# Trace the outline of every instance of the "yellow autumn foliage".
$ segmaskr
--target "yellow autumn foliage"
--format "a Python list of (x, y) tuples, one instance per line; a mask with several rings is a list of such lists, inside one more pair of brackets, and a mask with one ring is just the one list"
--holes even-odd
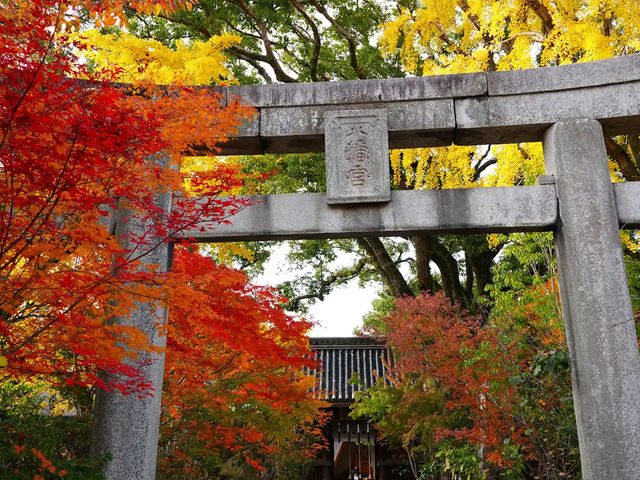
[[(417, 75), (436, 75), (532, 68), (598, 60), (640, 51), (640, 11), (636, 0), (565, 0), (558, 2), (547, 0), (422, 0), (414, 9), (405, 8), (392, 20), (384, 24), (380, 44), (383, 56), (398, 55), (407, 73)], [(494, 146), (473, 148), (460, 146), (395, 151), (390, 154), (395, 183), (404, 188), (461, 188), (473, 186), (507, 186), (533, 183), (538, 175), (544, 172), (541, 146), (536, 144)], [(620, 181), (620, 174), (615, 164), (611, 162), (612, 181)], [(625, 243), (631, 250), (639, 248), (627, 234)], [(476, 174), (475, 169), (488, 162), (488, 166)]]
[(224, 54), (225, 49), (240, 42), (240, 37), (231, 33), (213, 37), (206, 42), (198, 41), (187, 42), (178, 41), (174, 50), (154, 39), (142, 39), (125, 32), (115, 35), (101, 33), (97, 30), (89, 30), (77, 35), (94, 48), (85, 53), (86, 57), (102, 67), (122, 68), (121, 82), (149, 81), (160, 84), (206, 85), (236, 82), (227, 64), (227, 60)]
[(487, 70), (493, 62), (497, 70), (529, 68), (536, 66), (557, 65), (602, 59), (635, 52), (640, 48), (640, 15), (636, 0), (564, 0), (560, 2), (545, 0), (423, 0), (421, 6), (413, 11), (405, 10), (393, 20), (384, 25), (380, 42), (383, 55), (400, 53), (404, 68), (411, 73), (421, 72), (425, 75), (479, 71)]
[[(423, 0), (418, 8), (411, 10), (405, 9), (395, 18), (384, 25), (380, 43), (383, 55), (399, 55), (404, 68), (409, 74), (435, 75), (530, 68), (602, 59), (637, 52), (640, 48), (640, 12), (635, 1), (571, 0), (552, 2), (548, 0)], [(496, 167), (488, 168), (480, 175), (474, 175), (474, 169), (483, 154), (487, 158), (486, 149), (456, 146), (391, 152), (395, 183), (416, 188), (447, 188), (477, 186), (503, 186), (532, 183), (537, 175), (544, 172), (541, 151), (539, 145), (494, 145), (489, 155)]]
[(252, 262), (254, 261), (254, 253), (245, 243), (239, 242), (226, 242), (222, 243), (212, 243), (207, 245), (206, 250), (207, 254), (215, 256), (217, 262), (231, 267), (233, 264), (234, 257), (240, 257)]

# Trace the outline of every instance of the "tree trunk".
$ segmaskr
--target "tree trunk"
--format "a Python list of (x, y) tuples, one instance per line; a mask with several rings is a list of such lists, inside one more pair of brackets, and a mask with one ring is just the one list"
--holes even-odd
[(418, 285), (419, 290), (422, 292), (434, 292), (434, 284), (430, 266), (431, 256), (431, 236), (425, 234), (423, 235), (417, 235), (410, 237), (415, 249), (415, 261)]
[(388, 253), (385, 247), (379, 238), (361, 238), (357, 240), (359, 245), (363, 248), (371, 260), (372, 263), (381, 275), (385, 283), (393, 295), (398, 297), (405, 295), (413, 296), (413, 292)]

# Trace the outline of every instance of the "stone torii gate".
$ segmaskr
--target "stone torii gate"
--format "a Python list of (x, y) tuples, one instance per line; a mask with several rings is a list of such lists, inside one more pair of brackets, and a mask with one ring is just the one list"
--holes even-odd
[[(554, 231), (557, 250), (562, 304), (572, 372), (572, 384), (584, 480), (637, 480), (640, 476), (640, 361), (618, 228), (640, 228), (640, 182), (611, 183), (603, 137), (640, 131), (640, 54), (590, 63), (530, 70), (382, 80), (365, 80), (307, 84), (221, 87), (223, 97), (239, 96), (258, 109), (259, 115), (241, 131), (237, 139), (223, 146), (223, 154), (326, 152), (328, 193), (258, 196), (257, 203), (234, 216), (232, 225), (219, 225), (214, 230), (186, 232), (199, 242), (407, 235), (422, 232), (444, 233)], [(389, 191), (388, 148), (495, 144), (542, 140), (546, 172), (535, 186), (424, 191)], [(144, 372), (155, 386), (155, 396), (142, 399), (101, 392), (97, 398), (94, 426), (94, 448), (113, 454), (106, 475), (113, 480), (147, 480), (155, 476), (161, 389), (164, 358), (156, 355)], [(140, 305), (130, 320), (162, 344), (155, 331), (156, 318), (148, 305)], [(169, 248), (148, 261), (170, 267)], [(132, 221), (117, 228), (145, 228)], [(166, 194), (158, 199), (169, 209), (171, 200)]]

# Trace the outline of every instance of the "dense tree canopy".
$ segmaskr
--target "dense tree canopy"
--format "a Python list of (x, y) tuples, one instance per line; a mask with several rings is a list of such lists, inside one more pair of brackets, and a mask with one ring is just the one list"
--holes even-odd
[[(287, 82), (427, 75), (537, 67), (592, 60), (633, 53), (639, 49), (637, 13), (624, 2), (581, 1), (554, 3), (524, 0), (519, 2), (438, 0), (386, 2), (343, 0), (299, 2), (292, 0), (278, 2), (222, 0), (206, 0), (191, 10), (162, 15), (162, 19), (136, 14), (131, 15), (132, 32), (144, 38), (154, 37), (169, 46), (184, 37), (206, 42), (218, 34), (236, 34), (241, 41), (226, 50), (233, 61), (232, 68), (240, 82)], [(507, 237), (464, 236), (417, 235), (403, 240), (374, 239), (334, 242), (313, 241), (313, 246), (294, 246), (291, 261), (302, 266), (310, 261), (318, 267), (299, 282), (284, 285), (293, 307), (304, 308), (304, 300), (322, 299), (336, 286), (353, 278), (382, 281), (391, 296), (443, 290), (448, 297), (473, 310), (487, 313), (491, 303), (480, 302), (492, 280), (492, 265)], [(452, 147), (394, 151), (390, 154), (395, 188), (443, 188), (532, 184), (544, 168), (539, 144), (516, 144), (480, 147)], [(261, 160), (245, 159), (247, 170), (258, 167), (281, 168), (271, 181), (276, 192), (323, 190), (323, 166), (320, 159), (304, 155), (291, 155)], [(638, 136), (629, 136), (607, 139), (614, 180), (633, 180), (640, 177)], [(351, 267), (332, 271), (328, 266), (337, 248), (356, 253), (359, 258)], [(632, 255), (637, 255), (636, 238), (625, 236)], [(410, 273), (400, 268), (404, 264), (410, 265)]]
[[(579, 478), (579, 460), (571, 400), (566, 349), (563, 336), (550, 235), (534, 235), (455, 236), (419, 235), (408, 238), (300, 242), (292, 246), (289, 260), (296, 266), (313, 266), (313, 272), (283, 286), (294, 307), (303, 309), (305, 300), (322, 299), (337, 285), (354, 278), (383, 282), (386, 290), (365, 322), (375, 334), (384, 334), (401, 359), (388, 386), (381, 385), (362, 397), (355, 412), (377, 422), (386, 441), (406, 449), (416, 478), (432, 478), (443, 473), (481, 479), (483, 474), (503, 478)], [(164, 15), (163, 20), (133, 14), (131, 30), (141, 37), (154, 37), (168, 45), (185, 36), (202, 41), (223, 33), (237, 34), (241, 41), (228, 50), (236, 76), (242, 83), (312, 81), (429, 75), (551, 66), (635, 53), (640, 47), (639, 16), (629, 3), (580, 0), (567, 2), (479, 0), (434, 0), (386, 2), (338, 0), (296, 2), (231, 1), (205, 1), (188, 12)], [(394, 188), (407, 189), (531, 185), (544, 170), (540, 144), (515, 144), (406, 150), (390, 152)], [(322, 156), (291, 155), (242, 158), (246, 171), (280, 169), (263, 188), (263, 192), (324, 191)], [(637, 134), (606, 139), (613, 181), (640, 180), (640, 141)], [(637, 298), (637, 270), (640, 263), (637, 232), (622, 232), (632, 291)], [(357, 259), (347, 268), (330, 269), (340, 252), (350, 253)], [(396, 298), (421, 292), (444, 292), (448, 298), (419, 296), (416, 300)], [(264, 246), (251, 245), (259, 262), (268, 257)]]
[(490, 293), (494, 306), (490, 320), (485, 322), (449, 302), (441, 293), (394, 300), (382, 317), (371, 323), (367, 333), (385, 336), (397, 359), (384, 383), (381, 378), (368, 392), (359, 393), (352, 416), (366, 416), (376, 424), (384, 441), (405, 451), (410, 465), (409, 478), (436, 478), (444, 472), (466, 478), (549, 479), (580, 478), (580, 462), (571, 393), (568, 354), (564, 337), (551, 236), (546, 234), (519, 235), (504, 249), (502, 262), (495, 268)]
[[(214, 93), (179, 90), (151, 101), (149, 86), (132, 95), (113, 84), (113, 73), (103, 70), (87, 71), (71, 52), (56, 2), (45, 0), (1, 9), (0, 24), (2, 71), (1, 168), (0, 267), (2, 278), (2, 355), (7, 358), (9, 375), (59, 375), (69, 382), (100, 382), (91, 366), (128, 369), (122, 361), (128, 355), (124, 344), (139, 349), (147, 343), (137, 330), (121, 325), (105, 325), (105, 318), (126, 315), (134, 298), (162, 299), (163, 274), (139, 269), (139, 261), (148, 251), (207, 218), (215, 223), (222, 220), (242, 204), (234, 200), (214, 200), (202, 206), (184, 195), (169, 213), (161, 211), (153, 201), (159, 190), (184, 191), (184, 175), (149, 159), (162, 151), (177, 163), (191, 142), (224, 141), (251, 112), (239, 103), (224, 108)], [(141, 217), (154, 219), (142, 236), (126, 239), (131, 247), (125, 250), (110, 231), (109, 213), (124, 206)], [(225, 165), (190, 179), (196, 190), (217, 196), (223, 184), (227, 190), (243, 182), (237, 168)], [(70, 45), (81, 51), (87, 45), (77, 40)], [(134, 384), (111, 387), (137, 388)], [(126, 342), (118, 348), (118, 339)]]

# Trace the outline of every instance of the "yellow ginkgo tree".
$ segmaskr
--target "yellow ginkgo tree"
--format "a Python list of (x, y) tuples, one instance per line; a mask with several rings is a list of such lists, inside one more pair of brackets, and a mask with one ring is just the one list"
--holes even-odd
[[(384, 24), (380, 44), (383, 55), (400, 59), (404, 70), (411, 75), (434, 75), (533, 68), (599, 60), (640, 51), (640, 12), (635, 1), (569, 0), (558, 2), (542, 0), (423, 0), (412, 8), (405, 8), (394, 18)], [(395, 183), (405, 188), (448, 188), (476, 186), (507, 186), (533, 183), (538, 175), (544, 172), (541, 144), (537, 143), (489, 146), (477, 148), (457, 146), (391, 152)], [(640, 140), (636, 134), (606, 139), (613, 181), (640, 180)], [(637, 237), (626, 232), (622, 238), (631, 253), (638, 251)], [(494, 248), (501, 239), (492, 237)]]
[[(433, 75), (532, 68), (598, 60), (640, 51), (640, 14), (634, 1), (570, 0), (559, 2), (543, 0), (424, 0), (416, 9), (403, 9), (397, 17), (383, 25), (383, 32), (380, 42), (383, 55), (389, 56), (399, 54), (404, 69), (412, 75)], [(429, 149), (395, 154), (396, 179), (400, 181), (400, 172), (404, 172), (405, 182), (417, 188), (446, 188), (467, 186), (471, 184), (504, 186), (532, 182), (543, 168), (540, 146), (524, 145), (493, 146), (490, 151), (460, 147)], [(635, 136), (607, 140), (607, 149), (613, 160), (612, 173), (615, 179), (640, 180), (640, 143)], [(498, 166), (491, 171), (482, 168), (490, 163)]]

